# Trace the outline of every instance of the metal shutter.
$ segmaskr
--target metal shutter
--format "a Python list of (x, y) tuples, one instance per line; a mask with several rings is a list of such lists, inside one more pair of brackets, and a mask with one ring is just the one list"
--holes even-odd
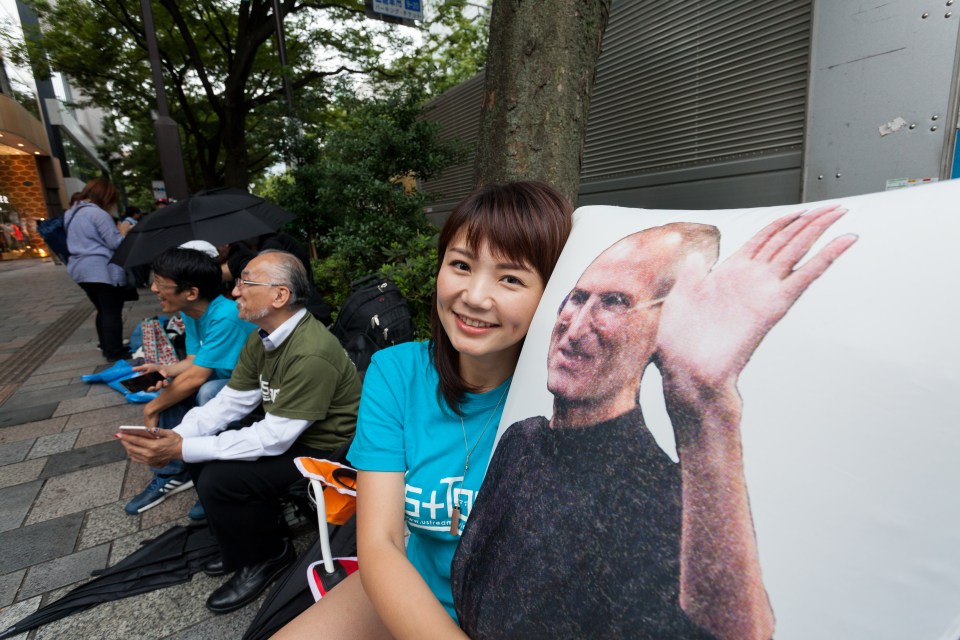
[[(422, 118), (440, 123), (441, 127), (440, 135), (444, 140), (457, 139), (473, 151), (479, 134), (479, 126), (484, 78), (482, 72), (444, 93), (424, 106)], [(439, 211), (448, 211), (471, 191), (474, 168), (474, 155), (472, 152), (465, 163), (447, 168), (442, 173), (423, 183), (423, 188), (440, 198), (428, 209)]]
[(801, 148), (803, 137), (808, 69), (811, 1), (789, 2), (766, 0), (719, 0), (696, 2), (653, 0), (614, 0), (593, 94), (581, 177), (584, 183), (672, 167), (704, 165), (713, 162)]
[[(613, 0), (593, 93), (581, 177), (581, 203), (696, 208), (723, 206), (758, 206), (796, 200), (799, 196), (799, 166), (805, 116), (810, 39), (811, 1), (777, 2), (770, 0), (718, 0), (694, 2), (671, 0)], [(426, 117), (442, 123), (444, 137), (456, 137), (473, 146), (478, 135), (483, 73), (432, 101)], [(450, 169), (423, 186), (444, 196), (430, 208), (437, 213), (447, 211), (471, 189), (473, 161)], [(710, 177), (731, 180), (730, 186), (714, 185), (713, 190), (689, 187), (693, 181)], [(671, 182), (673, 191), (651, 195), (650, 189)], [(754, 175), (754, 182), (745, 183), (737, 176)], [(709, 168), (717, 174), (700, 175)]]

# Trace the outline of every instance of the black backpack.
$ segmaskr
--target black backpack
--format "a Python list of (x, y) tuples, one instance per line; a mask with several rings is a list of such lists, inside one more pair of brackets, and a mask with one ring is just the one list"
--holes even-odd
[(350, 283), (351, 292), (344, 302), (336, 319), (330, 330), (343, 346), (349, 358), (353, 361), (362, 377), (374, 353), (385, 347), (413, 340), (413, 321), (407, 302), (395, 284), (376, 275), (371, 275)]

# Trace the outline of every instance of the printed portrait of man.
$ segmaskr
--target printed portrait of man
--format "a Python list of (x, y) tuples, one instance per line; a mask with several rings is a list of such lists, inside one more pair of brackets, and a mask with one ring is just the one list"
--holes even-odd
[[(510, 426), (499, 443), (452, 566), (454, 594), (461, 625), (470, 637), (743, 638), (770, 638), (774, 630), (773, 612), (763, 584), (744, 475), (740, 431), (742, 405), (736, 381), (758, 345), (798, 298), (857, 238), (849, 235), (837, 238), (798, 267), (815, 241), (845, 212), (832, 206), (803, 215), (792, 214), (769, 225), (718, 266), (720, 232), (709, 224), (673, 223), (636, 232), (608, 247), (587, 267), (561, 305), (551, 334), (547, 358), (547, 387), (553, 397), (553, 418), (533, 417)], [(680, 461), (675, 463), (659, 446), (645, 424), (638, 398), (644, 372), (651, 363), (659, 369)]]

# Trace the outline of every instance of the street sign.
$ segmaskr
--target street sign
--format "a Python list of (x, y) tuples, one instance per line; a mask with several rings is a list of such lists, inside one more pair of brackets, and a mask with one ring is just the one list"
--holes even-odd
[(373, 0), (373, 11), (377, 13), (402, 19), (423, 21), (423, 16), (421, 4), (421, 0)]
[(152, 188), (154, 200), (156, 202), (167, 199), (167, 192), (166, 187), (164, 181), (153, 180), (152, 183)]

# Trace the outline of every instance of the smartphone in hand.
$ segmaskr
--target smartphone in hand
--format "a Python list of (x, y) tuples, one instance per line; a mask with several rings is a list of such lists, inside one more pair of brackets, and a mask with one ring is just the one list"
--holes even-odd
[(147, 427), (143, 426), (122, 425), (119, 426), (119, 430), (124, 433), (134, 433), (142, 435), (147, 435), (152, 437), (156, 437), (155, 432)]
[(157, 384), (161, 381), (165, 379), (163, 375), (157, 371), (153, 371), (134, 377), (119, 381), (129, 392), (134, 393), (144, 391)]

